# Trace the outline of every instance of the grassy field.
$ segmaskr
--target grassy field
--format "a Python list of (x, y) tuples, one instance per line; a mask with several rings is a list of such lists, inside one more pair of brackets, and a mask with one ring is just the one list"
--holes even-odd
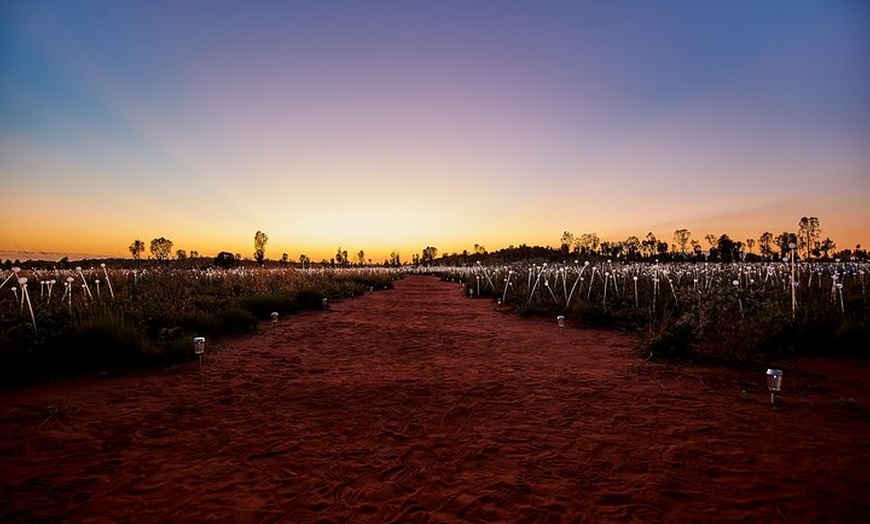
[(283, 315), (307, 309), (324, 308), (324, 302), (347, 298), (369, 291), (392, 287), (393, 280), (403, 275), (395, 269), (346, 268), (330, 269), (213, 269), (113, 269), (102, 267), (61, 270), (14, 269), (0, 274), (0, 358), (6, 374), (37, 370), (61, 371), (133, 364), (163, 364), (191, 357), (193, 336), (206, 336), (210, 341), (224, 336), (256, 332), (260, 321), (270, 318), (273, 312)]
[(595, 260), (587, 262), (495, 265), (440, 266), (392, 268), (261, 268), (113, 269), (106, 266), (57, 270), (14, 268), (0, 275), (0, 363), (8, 376), (31, 371), (63, 372), (126, 365), (161, 365), (192, 357), (192, 337), (203, 335), (212, 341), (224, 336), (256, 332), (261, 321), (302, 310), (323, 308), (327, 302), (393, 286), (392, 281), (411, 271), (434, 274), (464, 284), (468, 297), (493, 299), (501, 309), (527, 315), (562, 316), (569, 325), (586, 325), (632, 331), (642, 335), (650, 357), (691, 356), (736, 363), (801, 355), (862, 354), (870, 344), (870, 311), (867, 299), (868, 263), (689, 263), (630, 263)]
[(520, 264), (497, 266), (442, 267), (436, 270), (445, 278), (463, 281), (470, 296), (490, 297), (524, 314), (561, 315), (568, 322), (636, 331), (642, 333), (651, 356), (702, 356), (729, 362), (744, 362), (766, 358), (800, 355), (863, 354), (870, 345), (870, 312), (867, 295), (868, 263), (818, 262), (733, 263), (729, 264), (682, 262), (656, 263), (619, 263), (600, 261), (563, 264)]

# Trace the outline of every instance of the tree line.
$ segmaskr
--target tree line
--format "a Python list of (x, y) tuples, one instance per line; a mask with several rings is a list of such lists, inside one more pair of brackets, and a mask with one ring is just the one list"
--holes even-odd
[[(853, 249), (836, 250), (836, 243), (829, 237), (823, 238), (818, 217), (801, 217), (796, 232), (785, 231), (775, 235), (767, 230), (757, 238), (735, 239), (727, 234), (708, 234), (696, 239), (687, 228), (676, 229), (669, 240), (659, 239), (651, 231), (642, 237), (632, 235), (621, 241), (602, 240), (595, 232), (576, 235), (566, 230), (561, 235), (558, 248), (524, 245), (507, 247), (491, 253), (481, 244), (475, 244), (472, 251), (464, 250), (460, 253), (443, 254), (438, 259), (439, 249), (428, 245), (420, 254), (411, 255), (411, 265), (430, 265), (435, 263), (466, 264), (481, 261), (564, 260), (572, 257), (581, 258), (600, 257), (633, 261), (660, 261), (689, 260), (718, 262), (757, 261), (770, 261), (786, 257), (793, 253), (800, 260), (820, 259), (867, 260), (867, 251), (859, 244)], [(197, 251), (176, 250), (173, 257), (173, 242), (163, 237), (151, 239), (148, 249), (154, 259), (165, 266), (173, 258), (180, 261), (199, 258)], [(335, 267), (375, 265), (372, 259), (367, 257), (364, 250), (360, 250), (352, 257), (345, 248), (338, 247), (334, 256), (320, 261), (317, 265)], [(269, 239), (267, 234), (258, 230), (253, 239), (253, 260), (261, 267), (267, 263), (266, 250)], [(242, 254), (222, 250), (211, 262), (218, 267), (234, 267), (242, 262)], [(287, 253), (283, 253), (276, 263), (283, 266), (293, 263), (304, 268), (312, 265), (312, 259), (301, 253), (297, 261), (291, 262)], [(137, 238), (128, 248), (138, 267), (146, 248), (146, 243)], [(394, 251), (383, 262), (382, 266), (399, 266), (403, 264), (398, 251)]]
[[(158, 237), (151, 240), (148, 249), (153, 259), (162, 265), (168, 265), (173, 258), (180, 261), (200, 259), (198, 252), (192, 249), (189, 253), (182, 249), (175, 250), (173, 257), (174, 242), (164, 237)], [(359, 250), (353, 259), (349, 256), (348, 251), (339, 246), (335, 255), (328, 260), (323, 258), (318, 264), (322, 266), (341, 267), (347, 267), (353, 265), (375, 265), (371, 258), (367, 258), (364, 250)], [(266, 249), (269, 239), (267, 234), (258, 230), (254, 236), (253, 258), (257, 265), (263, 267), (267, 264)], [(229, 268), (239, 266), (243, 261), (242, 254), (222, 251), (209, 261), (218, 267)], [(128, 247), (137, 268), (141, 266), (141, 260), (146, 251), (146, 243), (137, 237)], [(383, 262), (383, 266), (398, 266), (402, 265), (399, 253), (395, 251)], [(304, 254), (299, 254), (298, 265), (305, 269), (313, 264), (311, 258)], [(294, 263), (290, 260), (289, 256), (285, 251), (277, 261), (279, 265), (284, 266)], [(428, 256), (431, 260), (438, 251), (434, 248), (428, 248), (429, 252)]]
[(822, 239), (820, 223), (818, 217), (803, 217), (799, 220), (797, 232), (785, 231), (775, 235), (768, 231), (763, 232), (758, 238), (736, 239), (727, 234), (707, 234), (697, 240), (688, 229), (683, 228), (674, 230), (670, 241), (659, 239), (651, 231), (642, 237), (632, 235), (621, 241), (602, 240), (595, 232), (575, 235), (569, 231), (564, 231), (559, 240), (559, 248), (521, 245), (517, 247), (513, 246), (490, 253), (476, 244), (474, 252), (453, 253), (442, 257), (441, 262), (449, 264), (465, 264), (484, 261), (505, 263), (530, 260), (563, 261), (572, 258), (603, 258), (636, 261), (709, 261), (713, 262), (770, 261), (787, 257), (793, 253), (797, 259), (810, 260), (828, 260), (835, 259), (867, 261), (868, 257), (867, 251), (859, 244), (853, 249), (836, 250), (836, 244), (829, 236)]
[(707, 244), (705, 249), (700, 240), (692, 238), (692, 233), (686, 229), (675, 229), (670, 243), (657, 239), (651, 231), (642, 239), (632, 235), (620, 242), (600, 241), (596, 233), (586, 233), (577, 237), (565, 230), (560, 240), (560, 250), (566, 254), (622, 257), (632, 260), (663, 258), (670, 260), (700, 259), (725, 262), (771, 260), (788, 256), (793, 250), (797, 257), (805, 260), (839, 258), (849, 259), (853, 258), (866, 259), (867, 254), (860, 244), (855, 246), (855, 250), (847, 249), (836, 251), (836, 243), (829, 237), (821, 238), (821, 229), (818, 217), (802, 217), (798, 223), (798, 232), (785, 231), (775, 236), (769, 231), (764, 232), (757, 238), (748, 238), (744, 241), (733, 239), (727, 234), (720, 235), (706, 234), (702, 239)]

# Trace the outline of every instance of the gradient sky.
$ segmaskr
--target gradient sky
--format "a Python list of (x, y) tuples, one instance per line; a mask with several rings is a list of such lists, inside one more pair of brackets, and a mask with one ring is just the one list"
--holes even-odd
[(254, 232), (261, 230), (271, 236), (266, 257), (329, 258), (339, 245), (353, 254), (362, 249), (377, 262), (396, 249), (406, 260), (429, 244), (449, 253), (482, 244), (491, 250), (517, 244), (557, 245), (562, 232), (597, 232), (602, 239), (617, 240), (651, 231), (669, 242), (675, 228), (688, 228), (695, 238), (726, 232), (736, 239), (796, 230), (800, 216), (818, 216), (823, 233), (843, 248), (870, 244), (870, 6), (864, 1), (624, 1), (608, 2), (486, 1), (131, 2), (3, 0), (0, 4), (0, 174), (5, 202), (0, 207), (0, 252), (123, 256), (133, 239), (169, 238), (180, 248), (212, 256), (222, 249), (252, 257)]

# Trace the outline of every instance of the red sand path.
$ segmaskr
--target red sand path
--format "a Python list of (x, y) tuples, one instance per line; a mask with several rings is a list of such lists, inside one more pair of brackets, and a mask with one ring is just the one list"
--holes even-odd
[(570, 328), (561, 335), (555, 323), (495, 312), (492, 301), (463, 298), (458, 285), (416, 275), (396, 283), (396, 288), (335, 304), (332, 311), (306, 313), (263, 326), (263, 334), (230, 341), (197, 365), (135, 376), (76, 379), (0, 392), (0, 522), (371, 522), (870, 522), (870, 393), (864, 363), (803, 360), (786, 369), (782, 408), (769, 406), (764, 371), (650, 364), (638, 356), (636, 339), (616, 333)]

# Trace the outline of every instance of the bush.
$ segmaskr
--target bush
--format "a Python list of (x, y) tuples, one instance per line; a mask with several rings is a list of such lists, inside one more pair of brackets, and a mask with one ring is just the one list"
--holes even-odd
[(840, 353), (861, 356), (866, 356), (870, 347), (870, 331), (867, 320), (850, 317), (844, 320), (834, 331), (834, 350)]
[(223, 335), (230, 335), (247, 334), (256, 332), (259, 322), (257, 318), (248, 310), (236, 307), (221, 311), (217, 316), (216, 321), (217, 333)]
[(214, 261), (214, 265), (219, 268), (225, 269), (229, 269), (234, 268), (238, 266), (238, 261), (232, 253), (226, 251), (222, 251), (215, 257)]
[(322, 309), (322, 300), (324, 297), (324, 293), (311, 289), (302, 289), (296, 296), (296, 302), (301, 309), (306, 310)]
[[(283, 314), (292, 314), (301, 308), (321, 309), (323, 297), (344, 297), (364, 292), (370, 285), (379, 289), (392, 285), (395, 270), (356, 269), (303, 271), (288, 269), (168, 269), (151, 267), (141, 270), (92, 268), (80, 270), (60, 269), (51, 276), (58, 283), (51, 298), (43, 287), (31, 296), (38, 332), (17, 299), (0, 297), (0, 375), (11, 376), (22, 371), (42, 372), (50, 366), (56, 370), (166, 363), (192, 357), (192, 337), (202, 335), (213, 341), (221, 337), (256, 332), (260, 319), (268, 319), (273, 311)], [(46, 278), (46, 271), (23, 270), (34, 282)], [(226, 251), (220, 258), (225, 266), (236, 265), (236, 259)], [(74, 280), (71, 295), (62, 287), (68, 277)], [(88, 296), (80, 284), (83, 275), (93, 294)], [(97, 294), (95, 281), (98, 277), (103, 285), (101, 294)], [(108, 294), (107, 279), (113, 284), (114, 298)], [(0, 273), (0, 280), (9, 277)]]
[(272, 312), (276, 312), (280, 314), (291, 314), (299, 311), (299, 307), (295, 295), (286, 294), (281, 295), (271, 295), (248, 298), (241, 301), (241, 306), (252, 313), (257, 318), (263, 320), (269, 319)]
[(650, 358), (687, 358), (690, 354), (690, 349), (693, 339), (692, 335), (686, 329), (672, 328), (648, 336), (644, 342), (644, 346), (649, 353)]
[(83, 320), (81, 324), (72, 326), (60, 336), (55, 337), (42, 352), (38, 352), (40, 361), (39, 365), (49, 367), (60, 366), (73, 369), (80, 368), (90, 369), (132, 364), (140, 360), (148, 351), (149, 345), (143, 334), (137, 327), (126, 322), (121, 318), (113, 315), (102, 314)]

